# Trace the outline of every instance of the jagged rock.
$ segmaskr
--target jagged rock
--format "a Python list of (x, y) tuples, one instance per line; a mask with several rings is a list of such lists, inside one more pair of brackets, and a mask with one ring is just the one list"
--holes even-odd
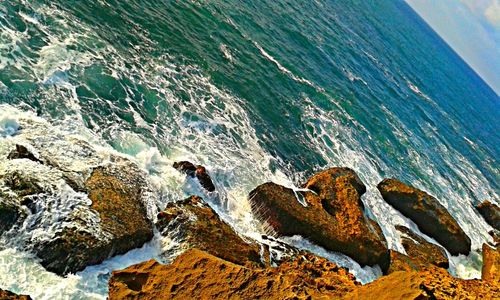
[(500, 252), (499, 248), (493, 248), (487, 245), (488, 244), (483, 244), (482, 248), (483, 256), (482, 279), (497, 284), (497, 286), (500, 286)]
[(84, 228), (66, 227), (51, 240), (37, 245), (34, 250), (45, 268), (58, 274), (65, 274), (82, 270), (89, 265), (97, 264), (112, 256), (125, 253), (130, 250), (141, 246), (153, 237), (153, 228), (151, 223), (148, 219), (146, 209), (141, 201), (144, 185), (141, 172), (130, 163), (127, 167), (118, 167), (111, 165), (96, 168), (85, 183), (89, 198), (93, 201), (89, 208), (98, 213), (100, 230), (106, 235), (101, 237), (90, 233)]
[(227, 223), (223, 221), (211, 207), (199, 197), (192, 196), (182, 201), (168, 204), (164, 211), (158, 213), (158, 221), (156, 225), (158, 229), (163, 235), (172, 237), (179, 241), (181, 249), (196, 248), (205, 251), (211, 254), (236, 264), (244, 265), (251, 264), (262, 265), (260, 254), (260, 246), (256, 243), (247, 242), (240, 237)]
[(363, 265), (380, 265), (383, 270), (387, 270), (390, 258), (385, 239), (377, 223), (364, 216), (361, 195), (367, 190), (354, 171), (347, 168), (333, 168), (316, 174), (303, 186), (313, 192), (302, 192), (306, 206), (302, 205), (296, 198), (294, 191), (273, 183), (262, 184), (250, 193), (249, 198), (253, 211), (257, 218), (266, 223), (279, 235), (289, 236), (300, 235), (329, 250), (344, 253)]
[(0, 235), (9, 230), (23, 215), (23, 213), (16, 198), (9, 195), (5, 194), (0, 191)]
[(27, 295), (19, 295), (9, 291), (0, 289), (0, 299), (5, 300), (29, 300), (33, 299), (29, 296)]
[(396, 228), (401, 234), (401, 241), (407, 255), (391, 250), (391, 262), (388, 274), (397, 271), (421, 270), (430, 265), (434, 265), (446, 269), (449, 267), (449, 262), (445, 251), (439, 246), (426, 241), (426, 240), (414, 233), (409, 229), (403, 226), (396, 226)]
[(211, 178), (206, 170), (206, 168), (200, 165), (196, 166), (190, 162), (186, 161), (182, 161), (180, 162), (175, 162), (173, 165), (174, 168), (183, 173), (193, 178), (197, 178), (203, 188), (210, 192), (215, 191), (215, 187), (211, 179)]
[(470, 239), (460, 227), (456, 221), (442, 205), (432, 196), (422, 191), (407, 185), (395, 179), (384, 179), (377, 187), (385, 201), (399, 211), (405, 216), (417, 224), (420, 230), (427, 235), (432, 237), (447, 249), (452, 255), (467, 254), (471, 251), (471, 243)]
[(39, 163), (43, 162), (32, 153), (24, 146), (22, 145), (16, 144), (16, 149), (11, 151), (7, 157), (9, 159), (28, 159)]
[(500, 231), (500, 207), (495, 204), (490, 202), (491, 201), (485, 201), (476, 206), (477, 209), (486, 221), (489, 224), (495, 229)]
[(37, 180), (25, 173), (17, 171), (7, 174), (4, 178), (4, 184), (17, 194), (21, 198), (31, 195), (42, 193), (44, 190)]
[(310, 254), (306, 254), (295, 259), (284, 263), (276, 268), (271, 267), (263, 268), (250, 268), (228, 262), (197, 249), (192, 249), (178, 256), (171, 265), (162, 265), (153, 260), (141, 263), (120, 271), (114, 271), (109, 282), (109, 299), (231, 299), (335, 299), (359, 286), (354, 277), (345, 269), (339, 267), (325, 259)]
[(351, 299), (355, 300), (364, 299), (427, 299), (432, 300), (451, 299), (497, 299), (500, 295), (500, 289), (499, 284), (480, 280), (464, 280), (452, 277), (447, 271), (441, 268), (431, 267), (422, 271), (411, 271), (407, 272), (401, 271), (392, 273), (366, 285), (357, 287), (353, 292), (347, 294), (341, 299)]

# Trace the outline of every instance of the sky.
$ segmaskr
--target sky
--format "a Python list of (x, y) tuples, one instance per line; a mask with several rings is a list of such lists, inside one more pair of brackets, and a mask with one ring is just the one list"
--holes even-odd
[(500, 0), (407, 0), (405, 1), (466, 61), (498, 95), (500, 95)]

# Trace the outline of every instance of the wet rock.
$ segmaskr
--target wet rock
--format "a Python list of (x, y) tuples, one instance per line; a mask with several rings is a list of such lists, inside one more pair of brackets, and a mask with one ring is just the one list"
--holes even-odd
[(384, 179), (377, 187), (385, 201), (399, 211), (405, 216), (415, 222), (423, 233), (433, 238), (446, 248), (452, 255), (465, 254), (469, 254), (471, 247), (471, 242), (469, 238), (460, 227), (456, 221), (442, 205), (432, 196), (422, 191), (407, 185), (395, 179)]
[(29, 296), (27, 295), (19, 295), (9, 291), (0, 289), (0, 299), (5, 300), (29, 300), (33, 299)]
[(17, 144), (15, 145), (16, 149), (11, 151), (8, 156), (7, 158), (10, 159), (28, 159), (34, 161), (34, 162), (43, 163), (40, 159), (31, 152), (28, 149), (28, 148), (22, 145)]
[(500, 287), (500, 252), (499, 248), (493, 248), (487, 245), (488, 244), (483, 244), (482, 248), (483, 256), (482, 279), (486, 281), (490, 281)]
[(476, 206), (477, 209), (486, 221), (489, 224), (495, 229), (500, 231), (500, 207), (495, 204), (490, 202), (491, 201), (485, 201)]
[(173, 165), (174, 168), (183, 173), (193, 178), (197, 178), (203, 188), (210, 192), (215, 191), (215, 187), (211, 179), (211, 178), (206, 170), (206, 168), (200, 165), (195, 166), (193, 163), (186, 161), (182, 161), (180, 162), (175, 162)]
[(171, 265), (162, 265), (152, 260), (135, 265), (123, 270), (114, 272), (109, 282), (109, 299), (248, 299), (335, 299), (346, 293), (351, 291), (359, 285), (355, 280), (354, 276), (348, 273), (346, 269), (339, 267), (325, 259), (309, 254), (304, 255), (282, 264), (276, 268), (271, 267), (263, 268), (250, 268), (235, 264), (216, 257), (197, 249), (192, 249), (178, 256)]
[(17, 222), (24, 214), (15, 197), (5, 194), (0, 191), (0, 235), (12, 228)]
[(396, 226), (396, 229), (400, 232), (402, 246), (405, 248), (406, 255), (395, 251), (391, 249), (391, 262), (388, 274), (397, 271), (421, 270), (431, 265), (434, 265), (446, 269), (449, 267), (449, 262), (445, 251), (439, 246), (426, 241), (426, 240), (414, 233), (409, 229), (403, 226)]
[[(165, 236), (169, 236), (179, 242), (179, 247), (182, 251), (191, 248), (197, 248), (228, 261), (236, 264), (245, 265), (251, 264), (262, 265), (260, 254), (260, 247), (257, 243), (248, 242), (242, 239), (227, 223), (223, 221), (211, 207), (199, 197), (192, 196), (182, 201), (168, 204), (164, 211), (158, 213), (157, 229)], [(171, 249), (176, 252), (178, 249)]]
[(85, 183), (88, 193), (88, 197), (93, 201), (89, 208), (97, 213), (99, 218), (99, 231), (103, 235), (96, 235), (84, 227), (66, 227), (49, 241), (44, 241), (34, 247), (34, 251), (41, 260), (41, 264), (48, 270), (60, 274), (74, 273), (83, 269), (89, 265), (97, 264), (108, 258), (141, 246), (153, 237), (153, 227), (147, 216), (146, 208), (141, 200), (144, 187), (143, 174), (131, 163), (121, 167), (110, 165), (96, 168)]
[(294, 191), (273, 183), (267, 183), (258, 187), (250, 193), (249, 198), (253, 211), (257, 218), (266, 223), (278, 235), (290, 236), (300, 235), (329, 250), (344, 253), (363, 265), (380, 265), (385, 272), (389, 265), (389, 253), (385, 239), (379, 226), (364, 215), (361, 196), (366, 190), (364, 185), (352, 170), (345, 168), (332, 168), (317, 174), (308, 180), (304, 187), (312, 191), (301, 193), (307, 206), (302, 205), (296, 198)]
[(488, 282), (480, 280), (464, 280), (452, 277), (447, 271), (441, 268), (431, 267), (421, 271), (410, 271), (406, 272), (402, 271), (392, 273), (366, 285), (357, 287), (353, 292), (347, 294), (342, 299), (426, 299), (432, 300), (450, 299), (497, 299), (500, 294), (500, 288), (498, 284)]
[(26, 173), (17, 171), (8, 174), (4, 176), (4, 184), (8, 187), (14, 192), (21, 198), (31, 195), (38, 194), (44, 192), (44, 189), (38, 181), (38, 180)]

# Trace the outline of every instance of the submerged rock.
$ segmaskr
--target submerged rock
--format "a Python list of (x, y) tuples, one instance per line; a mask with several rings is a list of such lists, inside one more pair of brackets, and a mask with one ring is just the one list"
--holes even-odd
[(210, 192), (215, 191), (215, 186), (213, 183), (211, 178), (206, 170), (206, 168), (200, 165), (195, 166), (193, 163), (186, 161), (182, 161), (180, 162), (175, 162), (173, 165), (174, 168), (183, 173), (193, 178), (197, 178), (203, 188)]
[(60, 274), (74, 273), (83, 269), (89, 265), (97, 264), (108, 258), (141, 246), (153, 237), (153, 228), (141, 199), (144, 187), (144, 181), (140, 178), (144, 175), (132, 164), (121, 166), (111, 165), (96, 168), (84, 184), (88, 192), (88, 197), (93, 201), (89, 208), (98, 213), (99, 221), (98, 225), (105, 236), (96, 236), (88, 231), (85, 227), (68, 227), (58, 233), (52, 240), (38, 244), (34, 249), (41, 260), (41, 264), (48, 270)]
[(455, 220), (443, 206), (432, 196), (422, 191), (407, 185), (395, 179), (384, 179), (377, 187), (385, 201), (399, 211), (405, 216), (417, 224), (420, 230), (427, 235), (432, 237), (447, 249), (452, 255), (467, 254), (471, 251), (471, 241)]
[(185, 250), (191, 248), (197, 248), (228, 261), (236, 264), (245, 265), (251, 264), (262, 265), (260, 253), (260, 247), (257, 243), (247, 242), (240, 237), (227, 223), (223, 221), (211, 207), (199, 197), (192, 196), (182, 201), (168, 204), (164, 211), (158, 214), (158, 220), (156, 225), (162, 235), (169, 236), (179, 242), (179, 249), (174, 250)]
[(500, 252), (499, 248), (493, 248), (487, 245), (488, 244), (483, 244), (482, 248), (483, 256), (482, 279), (488, 281), (489, 281), (498, 286), (500, 286)]
[(347, 294), (341, 299), (351, 299), (355, 300), (362, 299), (432, 299), (438, 300), (447, 299), (497, 299), (500, 294), (500, 288), (499, 284), (480, 280), (464, 280), (452, 277), (447, 271), (441, 268), (431, 267), (418, 272), (414, 271), (405, 272), (401, 271), (392, 273), (366, 285), (357, 287), (353, 292)]
[(0, 299), (5, 300), (29, 300), (33, 299), (29, 296), (27, 295), (19, 295), (9, 291), (0, 289)]
[(346, 269), (339, 267), (325, 259), (311, 254), (305, 254), (295, 259), (283, 263), (277, 268), (270, 267), (264, 268), (246, 267), (229, 262), (197, 249), (192, 249), (178, 256), (171, 265), (162, 265), (153, 260), (141, 263), (120, 271), (114, 271), (109, 282), (109, 299), (257, 299), (333, 299), (353, 290), (360, 284), (355, 281), (354, 276), (348, 273)]
[(385, 272), (389, 265), (389, 253), (385, 239), (377, 223), (369, 219), (364, 215), (361, 195), (367, 190), (354, 171), (347, 168), (333, 168), (316, 174), (303, 186), (311, 192), (302, 192), (306, 205), (302, 205), (296, 198), (295, 191), (273, 183), (262, 184), (250, 193), (249, 198), (253, 211), (257, 218), (266, 223), (279, 235), (289, 236), (300, 235), (329, 250), (344, 253), (363, 265), (380, 265)]
[(42, 163), (42, 161), (30, 151), (27, 147), (22, 145), (17, 144), (15, 145), (16, 149), (11, 151), (7, 157), (9, 159), (27, 159), (31, 160), (35, 162)]
[(426, 241), (426, 240), (414, 233), (409, 229), (403, 226), (396, 226), (396, 229), (400, 232), (401, 242), (407, 255), (391, 250), (391, 264), (388, 273), (399, 271), (421, 270), (431, 265), (434, 265), (446, 269), (449, 267), (449, 262), (445, 250), (439, 246)]
[(489, 224), (494, 228), (499, 231), (500, 231), (500, 207), (495, 204), (490, 202), (491, 201), (485, 201), (476, 206), (477, 209), (486, 221)]

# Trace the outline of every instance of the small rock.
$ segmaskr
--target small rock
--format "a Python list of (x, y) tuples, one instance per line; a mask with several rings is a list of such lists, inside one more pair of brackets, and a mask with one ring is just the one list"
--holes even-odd
[(302, 205), (296, 198), (294, 191), (273, 183), (262, 184), (250, 193), (249, 200), (253, 211), (257, 218), (268, 224), (276, 234), (287, 236), (300, 235), (329, 250), (344, 253), (363, 265), (380, 265), (385, 272), (389, 265), (390, 258), (385, 239), (380, 228), (377, 223), (370, 220), (364, 215), (361, 195), (365, 192), (366, 188), (353, 171), (347, 168), (332, 168), (317, 174), (308, 180), (304, 187), (313, 191), (303, 193), (306, 206)]
[(114, 271), (109, 282), (109, 299), (197, 299), (337, 299), (359, 286), (354, 277), (346, 270), (323, 258), (309, 254), (305, 254), (290, 261), (285, 262), (276, 268), (271, 267), (263, 268), (241, 266), (224, 260), (197, 249), (191, 249), (177, 257), (171, 265), (162, 265), (153, 260), (141, 263), (120, 271)]
[(225, 222), (216, 213), (202, 198), (196, 196), (192, 196), (182, 201), (168, 204), (164, 211), (158, 213), (157, 229), (165, 236), (170, 236), (180, 243), (181, 249), (197, 248), (216, 256), (236, 264), (245, 265), (252, 264), (263, 265), (260, 255), (260, 246), (256, 243), (246, 242)]
[(7, 231), (20, 219), (23, 214), (21, 209), (15, 198), (0, 192), (0, 235)]
[(14, 293), (7, 290), (0, 289), (0, 299), (5, 300), (30, 300), (32, 299), (30, 296), (26, 295), (19, 295)]
[(495, 229), (500, 231), (500, 207), (495, 204), (490, 202), (491, 201), (485, 201), (480, 204), (476, 206), (477, 209), (486, 221), (489, 224)]
[(409, 229), (403, 226), (396, 226), (396, 228), (401, 234), (401, 241), (407, 255), (391, 250), (391, 264), (388, 273), (391, 273), (397, 271), (421, 270), (428, 266), (433, 265), (446, 269), (449, 267), (449, 262), (445, 251), (439, 246), (426, 241), (426, 240), (414, 233)]
[(491, 281), (489, 282), (495, 283), (500, 287), (500, 252), (498, 248), (493, 248), (487, 245), (488, 244), (483, 244), (482, 248), (483, 256), (482, 279), (486, 281)]
[(10, 152), (7, 158), (10, 159), (27, 159), (40, 163), (44, 163), (39, 159), (24, 146), (22, 145), (16, 144), (16, 149)]
[(197, 178), (203, 188), (210, 192), (215, 191), (215, 187), (211, 179), (211, 178), (206, 170), (206, 168), (200, 165), (196, 166), (190, 162), (186, 161), (182, 161), (180, 162), (175, 162), (173, 165), (174, 168), (183, 173), (193, 178)]
[(384, 179), (377, 187), (385, 201), (399, 211), (405, 216), (417, 224), (420, 230), (425, 234), (432, 237), (442, 245), (453, 255), (463, 254), (467, 255), (470, 251), (471, 247), (471, 243), (470, 239), (461, 228), (456, 221), (442, 205), (432, 196), (422, 191), (407, 185), (395, 179)]

